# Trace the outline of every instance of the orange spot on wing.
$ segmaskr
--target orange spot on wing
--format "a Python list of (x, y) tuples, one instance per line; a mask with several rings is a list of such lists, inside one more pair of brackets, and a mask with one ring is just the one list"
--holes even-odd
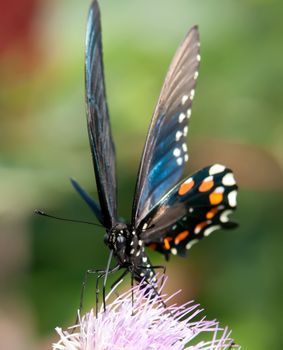
[(208, 180), (210, 181), (203, 181), (201, 185), (199, 186), (199, 190), (200, 192), (204, 192), (208, 191), (213, 187), (214, 183), (214, 181), (212, 180)]
[(212, 208), (208, 213), (207, 211), (206, 217), (207, 219), (211, 219), (215, 216), (218, 211), (218, 209), (219, 208), (216, 207)]
[(147, 246), (149, 249), (156, 250), (157, 246), (157, 244), (156, 243), (152, 243)]
[(194, 232), (195, 230), (195, 234), (198, 234), (203, 228), (207, 226), (207, 222), (205, 221), (203, 222), (202, 222), (196, 225)]
[(223, 193), (218, 192), (214, 192), (209, 195), (209, 200), (211, 205), (216, 205), (222, 202), (223, 200)]
[(193, 179), (190, 179), (190, 181), (186, 181), (182, 184), (181, 185), (179, 189), (178, 194), (182, 196), (183, 195), (184, 195), (193, 188), (193, 187), (195, 183)]
[(176, 245), (180, 243), (180, 241), (184, 240), (189, 234), (189, 232), (190, 231), (186, 230), (180, 233), (175, 237), (175, 241), (174, 241)]
[(168, 242), (172, 241), (173, 238), (171, 237), (168, 237), (164, 238), (164, 249), (169, 250), (170, 250), (171, 246), (170, 248), (170, 243)]

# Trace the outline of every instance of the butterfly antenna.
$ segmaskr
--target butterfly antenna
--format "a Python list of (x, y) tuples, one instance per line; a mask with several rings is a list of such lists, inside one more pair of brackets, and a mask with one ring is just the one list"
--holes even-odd
[(36, 209), (35, 211), (34, 209), (34, 214), (59, 220), (64, 221), (79, 223), (88, 224), (88, 225), (92, 225), (100, 227), (104, 227), (102, 225), (91, 222), (79, 220), (75, 220), (66, 218), (63, 218), (55, 216), (48, 214), (41, 210)]

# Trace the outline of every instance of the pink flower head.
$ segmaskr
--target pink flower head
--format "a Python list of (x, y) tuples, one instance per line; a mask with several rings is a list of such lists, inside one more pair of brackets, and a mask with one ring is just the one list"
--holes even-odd
[[(216, 320), (209, 321), (204, 318), (196, 320), (196, 318), (202, 310), (191, 301), (180, 306), (174, 304), (165, 308), (159, 297), (150, 286), (142, 290), (137, 286), (107, 304), (106, 312), (101, 307), (96, 318), (94, 311), (92, 310), (81, 318), (75, 332), (62, 331), (60, 328), (56, 328), (60, 338), (59, 342), (53, 345), (53, 350), (175, 350), (187, 349), (192, 350), (239, 350), (240, 346), (234, 345), (227, 328), (221, 328)], [(166, 305), (177, 293), (171, 296), (161, 295)], [(203, 335), (206, 339), (209, 334), (211, 341), (204, 340)], [(132, 305), (132, 292), (135, 297)], [(160, 295), (163, 287), (159, 290)]]

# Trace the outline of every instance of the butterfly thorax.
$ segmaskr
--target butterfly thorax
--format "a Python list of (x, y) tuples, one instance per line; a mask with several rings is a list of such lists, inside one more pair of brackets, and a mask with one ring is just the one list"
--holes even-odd
[(112, 229), (106, 231), (106, 233), (104, 237), (104, 241), (107, 246), (112, 250), (114, 255), (117, 260), (119, 265), (123, 266), (127, 264), (127, 247), (130, 236), (130, 232), (126, 224), (121, 223), (117, 223)]
[(106, 245), (112, 250), (114, 255), (117, 260), (118, 264), (122, 267), (128, 268), (134, 275), (136, 280), (140, 280), (145, 277), (146, 278), (152, 276), (153, 274), (150, 262), (146, 254), (145, 249), (144, 243), (139, 237), (135, 230), (123, 223), (118, 223), (117, 225), (106, 233), (104, 239)]

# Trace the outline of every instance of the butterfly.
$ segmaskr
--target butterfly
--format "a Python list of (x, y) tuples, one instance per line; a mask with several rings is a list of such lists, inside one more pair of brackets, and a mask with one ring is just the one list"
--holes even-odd
[(191, 116), (191, 109), (194, 96), (200, 61), (198, 26), (192, 27), (177, 50), (167, 73), (150, 125), (138, 172), (130, 223), (125, 223), (117, 216), (117, 190), (115, 150), (111, 132), (105, 89), (100, 16), (99, 5), (94, 0), (90, 8), (87, 25), (85, 63), (85, 77), (87, 125), (99, 201), (99, 205), (75, 180), (72, 180), (73, 185), (92, 210), (106, 231), (104, 240), (116, 260), (118, 268), (123, 268), (132, 273), (133, 278), (138, 282), (144, 279), (149, 280), (155, 276), (154, 269), (146, 252), (147, 247), (159, 252), (167, 259), (172, 255), (185, 256), (187, 251), (196, 243), (216, 230), (236, 227), (236, 223), (230, 221), (229, 216), (236, 208), (237, 186), (234, 176), (231, 170), (220, 164), (213, 164), (180, 181), (186, 163), (189, 159), (187, 141), (188, 126)]

